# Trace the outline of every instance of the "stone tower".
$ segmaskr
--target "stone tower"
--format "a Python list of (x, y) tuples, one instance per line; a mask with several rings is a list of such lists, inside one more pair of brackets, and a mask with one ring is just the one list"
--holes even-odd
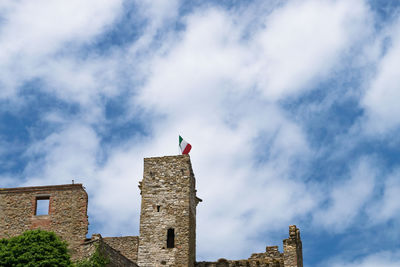
[(144, 170), (143, 179), (139, 185), (142, 199), (141, 204), (140, 229), (138, 256), (138, 265), (142, 267), (171, 266), (192, 267), (195, 265), (196, 207), (200, 199), (196, 197), (195, 180), (189, 155), (179, 155), (177, 156), (172, 156), (148, 158), (144, 158)]

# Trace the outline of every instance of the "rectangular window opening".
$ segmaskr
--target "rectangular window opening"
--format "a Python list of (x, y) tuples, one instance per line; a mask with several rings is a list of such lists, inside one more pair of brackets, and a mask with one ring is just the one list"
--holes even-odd
[(157, 206), (157, 212), (160, 212), (160, 207), (162, 206), (158, 205)]
[(43, 197), (36, 197), (36, 204), (35, 215), (37, 216), (44, 215), (48, 215), (49, 213), (49, 204), (50, 198), (49, 196), (45, 196)]
[(168, 229), (167, 234), (167, 248), (174, 248), (175, 242), (174, 243), (175, 235), (174, 230), (175, 229), (172, 228)]

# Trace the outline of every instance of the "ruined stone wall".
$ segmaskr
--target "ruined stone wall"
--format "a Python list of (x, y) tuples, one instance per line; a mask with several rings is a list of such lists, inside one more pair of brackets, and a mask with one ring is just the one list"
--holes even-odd
[(195, 266), (198, 267), (303, 267), (302, 251), (300, 235), (300, 231), (294, 224), (289, 227), (289, 238), (284, 240), (283, 239), (284, 252), (282, 253), (278, 251), (278, 246), (270, 246), (266, 247), (266, 252), (262, 253), (256, 253), (252, 254), (250, 258), (246, 260), (231, 260), (221, 259), (216, 262), (197, 262)]
[[(118, 251), (112, 247), (102, 238), (100, 234), (94, 234), (91, 239), (81, 244), (79, 250), (79, 260), (88, 259), (98, 250), (100, 254), (107, 258), (110, 262), (105, 266), (110, 267), (138, 267), (137, 264), (126, 257), (119, 251)], [(131, 242), (132, 240), (127, 239)]]
[[(169, 266), (193, 267), (195, 263), (195, 226), (196, 206), (199, 200), (196, 196), (195, 181), (190, 161), (189, 155), (180, 155), (174, 156), (151, 158), (144, 159), (144, 172), (143, 179), (140, 185), (142, 199), (141, 208), (138, 265), (142, 267)], [(175, 238), (174, 239), (175, 243), (173, 248), (167, 248), (167, 235), (168, 229), (174, 229)]]
[(196, 263), (196, 267), (281, 267), (285, 266), (283, 265), (278, 261), (271, 261), (271, 262), (259, 260), (237, 260), (233, 261), (229, 260), (221, 259), (217, 262), (202, 262)]
[(283, 242), (284, 250), (284, 267), (303, 267), (302, 246), (302, 242), (300, 236), (300, 231), (295, 225), (291, 225), (290, 227), (289, 225), (289, 238), (284, 240)]
[(127, 258), (118, 251), (114, 249), (104, 242), (100, 242), (99, 250), (102, 255), (109, 259), (109, 263), (105, 266), (110, 267), (138, 267), (138, 265)]
[(123, 255), (130, 260), (134, 262), (137, 262), (138, 257), (138, 253), (139, 237), (137, 236), (125, 236), (121, 237), (104, 237), (103, 240), (105, 243), (117, 251), (118, 251)]
[[(69, 246), (73, 254), (76, 249), (85, 239), (88, 229), (88, 220), (87, 213), (88, 195), (81, 184), (72, 184), (68, 185), (46, 186), (11, 188), (0, 188), (0, 238), (7, 238), (19, 235), (28, 230), (40, 228), (41, 229), (54, 232), (64, 240), (68, 242)], [(49, 209), (47, 215), (35, 215), (37, 199), (38, 199), (49, 199)]]
[(278, 247), (276, 246), (270, 246), (266, 248), (266, 252), (262, 253), (254, 253), (249, 259), (245, 260), (232, 260), (220, 259), (216, 262), (197, 262), (195, 267), (255, 267), (284, 267), (283, 258), (283, 254), (279, 252)]

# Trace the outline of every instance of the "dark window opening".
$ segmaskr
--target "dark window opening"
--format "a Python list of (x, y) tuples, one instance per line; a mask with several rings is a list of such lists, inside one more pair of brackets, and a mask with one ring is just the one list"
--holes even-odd
[(160, 212), (160, 207), (162, 206), (158, 205), (157, 206), (157, 212)]
[(167, 237), (167, 248), (174, 248), (174, 239), (175, 237), (174, 230), (175, 229), (171, 228), (169, 230), (168, 228)]
[(35, 215), (38, 216), (43, 215), (47, 215), (49, 214), (49, 210), (50, 198), (49, 196), (42, 196), (40, 197), (36, 197), (36, 202)]

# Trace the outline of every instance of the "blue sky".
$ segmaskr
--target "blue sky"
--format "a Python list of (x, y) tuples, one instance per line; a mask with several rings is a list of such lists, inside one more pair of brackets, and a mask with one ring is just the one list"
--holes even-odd
[(138, 235), (140, 196), (137, 186), (142, 176), (144, 157), (178, 154), (178, 133), (193, 145), (191, 157), (197, 181), (198, 196), (204, 200), (198, 207), (197, 244), (197, 260), (236, 259), (247, 258), (254, 252), (263, 252), (266, 245), (280, 245), (288, 233), (288, 225), (295, 224), (301, 229), (305, 266), (344, 267), (400, 266), (400, 148), (400, 104), (400, 3), (396, 1), (339, 0), (267, 1), (163, 1), (86, 0), (52, 1), (0, 1), (0, 187), (71, 183), (72, 179), (85, 185), (90, 197), (89, 206), (90, 233), (100, 232), (104, 236)]

